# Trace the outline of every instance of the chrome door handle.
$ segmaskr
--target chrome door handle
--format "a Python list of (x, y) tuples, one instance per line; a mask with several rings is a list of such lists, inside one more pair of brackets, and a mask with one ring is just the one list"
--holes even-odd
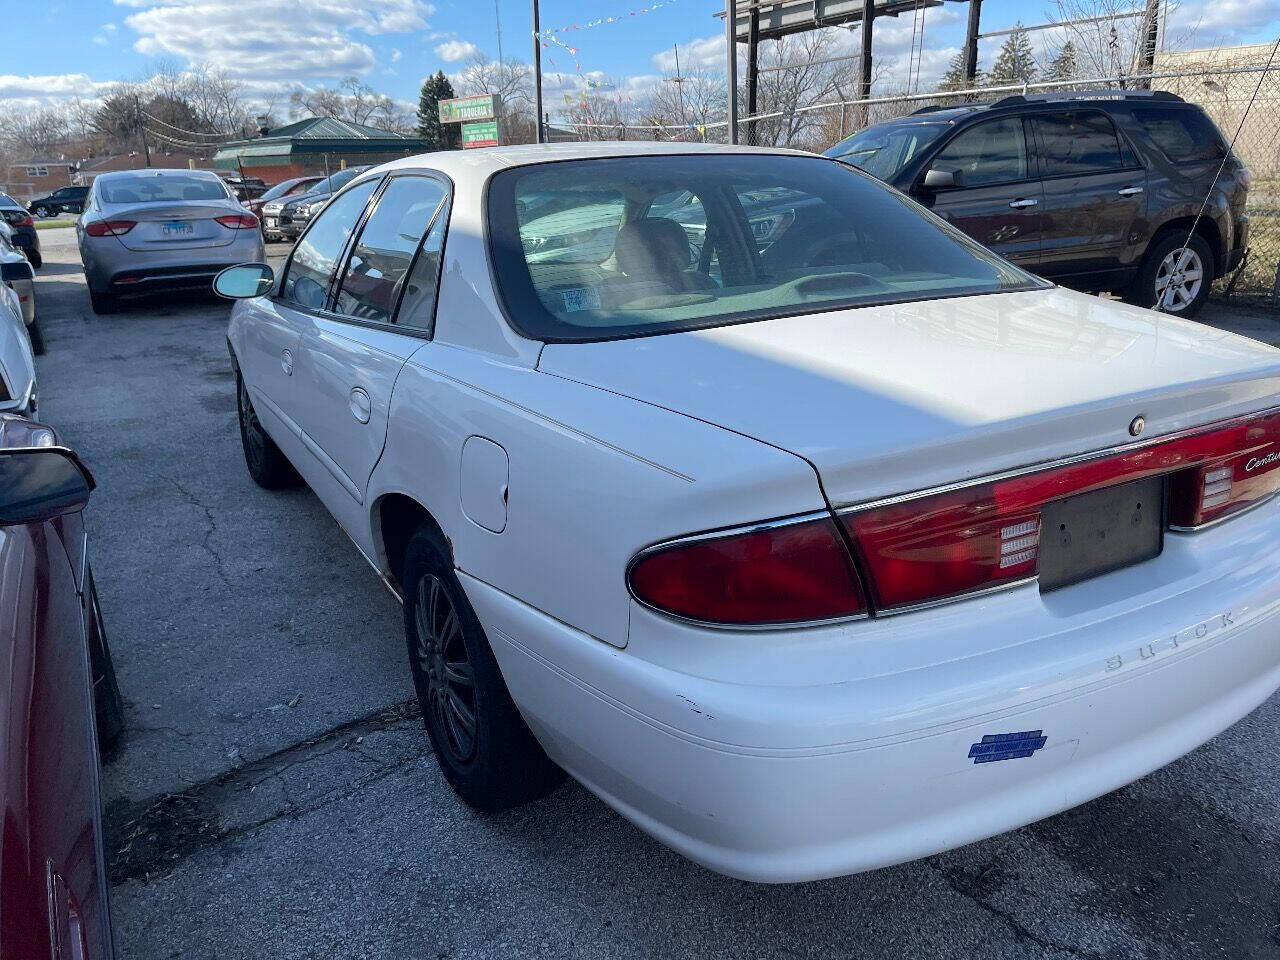
[(364, 389), (357, 387), (351, 390), (349, 402), (350, 409), (356, 420), (363, 424), (367, 424), (371, 417), (371, 400), (368, 394)]
[(1038, 200), (1031, 198), (1020, 198), (1008, 203), (1009, 207), (1017, 209), (1032, 207), (1038, 204)]
[(1137, 186), (1131, 186), (1120, 189), (1117, 193), (1121, 196), (1129, 196), (1143, 193), (1143, 187)]
[(287, 348), (282, 350), (280, 360), (282, 369), (286, 376), (291, 376), (293, 368), (293, 356), (291, 350)]

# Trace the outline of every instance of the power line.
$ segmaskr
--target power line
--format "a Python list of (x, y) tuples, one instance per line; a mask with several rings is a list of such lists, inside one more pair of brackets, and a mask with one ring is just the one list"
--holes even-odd
[(154, 122), (162, 125), (183, 134), (194, 136), (210, 137), (224, 139), (234, 136), (234, 134), (222, 133), (218, 132), (210, 133), (188, 130), (167, 122), (143, 110), (142, 115)]

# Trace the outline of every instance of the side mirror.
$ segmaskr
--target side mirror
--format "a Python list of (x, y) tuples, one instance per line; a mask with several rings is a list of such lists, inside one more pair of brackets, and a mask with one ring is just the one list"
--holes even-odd
[(24, 260), (0, 263), (0, 281), (7, 283), (19, 281), (34, 281), (34, 272), (30, 263)]
[(63, 515), (80, 511), (87, 503), (94, 485), (92, 477), (70, 450), (58, 447), (27, 447), (0, 450), (0, 526), (41, 523)]
[(948, 170), (933, 168), (926, 172), (923, 183), (926, 188), (933, 189), (942, 189), (959, 188), (965, 186), (963, 173), (960, 169)]
[(242, 299), (262, 296), (271, 290), (275, 281), (273, 270), (269, 265), (258, 263), (235, 265), (224, 269), (216, 276), (213, 287), (216, 293), (225, 298), (232, 299)]

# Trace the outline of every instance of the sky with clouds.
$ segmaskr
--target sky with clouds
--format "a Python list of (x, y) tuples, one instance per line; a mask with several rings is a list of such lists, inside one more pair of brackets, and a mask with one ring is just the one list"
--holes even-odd
[[(500, 17), (502, 54), (529, 60), (532, 52), (530, 4), (521, 0), (479, 0), (89, 0), (50, 0), (22, 5), (22, 14), (6, 21), (5, 57), (0, 64), (0, 107), (32, 107), (77, 96), (91, 98), (114, 81), (143, 78), (159, 59), (179, 65), (202, 60), (223, 68), (261, 100), (283, 110), (289, 89), (333, 83), (352, 74), (397, 99), (414, 102), (422, 77), (439, 69), (455, 73), (478, 51), (495, 58), (499, 51), (497, 22)], [(544, 51), (544, 69), (573, 87), (576, 75), (611, 78), (623, 92), (673, 69), (678, 45), (682, 69), (698, 63), (717, 70), (723, 63), (724, 40), (715, 0), (667, 0), (652, 10), (653, 0), (542, 0), (543, 29), (571, 28), (559, 35), (577, 56), (554, 44)], [(1195, 46), (1273, 40), (1280, 31), (1280, 0), (1180, 0), (1170, 17), (1175, 33)], [(926, 12), (922, 81), (937, 79), (962, 42), (967, 5), (949, 2)], [(1054, 19), (1051, 0), (1038, 7), (1019, 0), (984, 0), (983, 31)], [(874, 56), (904, 73), (912, 36), (911, 15), (877, 21)], [(849, 53), (857, 49), (857, 34), (846, 33), (840, 43)], [(982, 59), (990, 64), (998, 40), (983, 42)], [(590, 20), (611, 16), (617, 22), (573, 30)]]

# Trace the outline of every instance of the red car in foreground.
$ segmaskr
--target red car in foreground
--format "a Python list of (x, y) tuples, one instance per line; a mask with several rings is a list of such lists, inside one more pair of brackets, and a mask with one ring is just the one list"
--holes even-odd
[(89, 473), (48, 427), (17, 417), (0, 417), (0, 662), (8, 668), (0, 670), (0, 802), (4, 807), (0, 840), (0, 956), (17, 960), (108, 960), (113, 957), (99, 787), (99, 746), (117, 739), (123, 726), (122, 704), (101, 619), (87, 554), (81, 512), (95, 483)]

